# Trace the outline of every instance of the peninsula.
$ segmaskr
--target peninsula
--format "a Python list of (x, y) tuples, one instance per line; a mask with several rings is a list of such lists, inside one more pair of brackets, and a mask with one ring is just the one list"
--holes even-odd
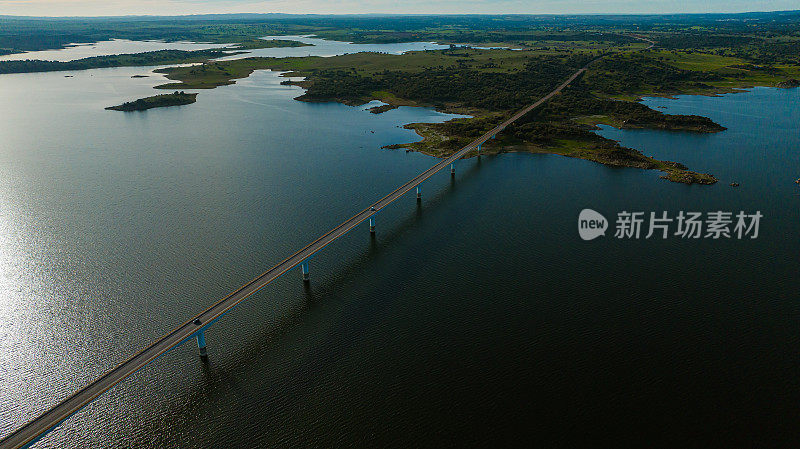
[[(207, 89), (234, 83), (235, 79), (247, 77), (256, 69), (280, 70), (287, 77), (305, 77), (302, 81), (285, 81), (306, 89), (297, 99), (310, 102), (336, 101), (351, 105), (360, 105), (376, 99), (387, 104), (370, 110), (374, 113), (381, 113), (399, 106), (428, 106), (444, 112), (466, 114), (473, 117), (434, 124), (418, 123), (406, 125), (424, 138), (420, 142), (392, 145), (386, 148), (405, 148), (438, 157), (447, 157), (477, 136), (505, 120), (529, 99), (542, 95), (577, 69), (594, 60), (586, 76), (578, 80), (531, 115), (524, 117), (484, 146), (484, 153), (519, 151), (557, 154), (591, 160), (607, 165), (662, 170), (667, 180), (684, 183), (713, 184), (718, 180), (711, 175), (693, 172), (680, 163), (650, 158), (633, 149), (623, 147), (592, 132), (600, 123), (629, 128), (647, 128), (706, 133), (724, 131), (724, 127), (705, 117), (693, 115), (668, 115), (631, 100), (622, 98), (613, 88), (604, 87), (604, 83), (617, 76), (608, 70), (604, 57), (597, 51), (556, 54), (530, 50), (455, 48), (443, 50), (412, 52), (401, 55), (362, 53), (331, 57), (277, 58), (250, 58), (228, 61), (214, 61), (190, 67), (178, 67), (156, 70), (176, 81), (156, 87), (165, 89), (188, 88)], [(625, 70), (632, 73), (638, 69), (631, 63)]]
[(266, 39), (252, 39), (236, 43), (227, 48), (195, 50), (161, 50), (130, 54), (124, 54), (90, 57), (70, 61), (18, 60), (0, 61), (0, 74), (15, 73), (49, 72), (54, 71), (81, 70), (100, 68), (183, 64), (204, 62), (212, 59), (246, 53), (253, 49), (268, 48), (303, 47), (312, 45), (292, 40)]
[[(565, 90), (484, 145), (484, 153), (516, 151), (543, 152), (591, 160), (608, 165), (661, 170), (665, 179), (685, 183), (711, 184), (717, 181), (713, 175), (694, 172), (678, 162), (657, 160), (596, 134), (597, 125), (702, 133), (724, 132), (725, 127), (701, 115), (673, 115), (654, 110), (639, 102), (643, 96), (712, 95), (735, 92), (755, 86), (795, 88), (800, 72), (797, 14), (791, 12), (751, 16), (721, 21), (714, 17), (639, 17), (635, 25), (621, 22), (615, 25), (592, 21), (565, 28), (559, 19), (534, 18), (488, 18), (419, 20), (404, 22), (387, 19), (345, 19), (334, 24), (321, 20), (264, 21), (257, 23), (222, 23), (213, 28), (187, 22), (146, 32), (165, 40), (189, 39), (232, 44), (224, 49), (177, 53), (160, 52), (92, 58), (64, 63), (41, 61), (0, 61), (0, 73), (59, 70), (128, 65), (153, 65), (196, 64), (157, 69), (172, 81), (155, 87), (168, 90), (208, 89), (231, 84), (257, 70), (277, 70), (287, 77), (303, 77), (303, 81), (283, 81), (305, 89), (296, 99), (311, 102), (335, 101), (356, 106), (378, 99), (385, 104), (369, 110), (377, 115), (401, 106), (426, 106), (471, 117), (437, 124), (417, 123), (406, 125), (424, 138), (418, 142), (393, 145), (439, 157), (449, 156), (466, 142), (500, 123), (533, 98), (539, 98), (580, 67), (592, 61), (585, 73)], [(219, 59), (232, 53), (260, 47), (307, 45), (296, 41), (266, 40), (259, 35), (307, 35), (358, 43), (378, 43), (424, 41), (452, 44), (447, 49), (411, 52), (400, 55), (380, 53), (357, 53), (328, 57)], [(20, 49), (13, 35), (0, 35), (0, 47)], [(119, 37), (139, 31), (128, 22), (117, 24)], [(92, 39), (107, 32), (89, 27)], [(42, 46), (62, 43), (40, 41)]]

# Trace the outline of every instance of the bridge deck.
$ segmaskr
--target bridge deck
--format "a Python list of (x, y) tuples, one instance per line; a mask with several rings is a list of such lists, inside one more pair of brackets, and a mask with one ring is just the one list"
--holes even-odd
[[(0, 449), (18, 448), (32, 443), (97, 397), (147, 364), (171, 349), (192, 338), (199, 332), (248, 297), (352, 229), (450, 164), (461, 158), (518, 119), (551, 98), (562, 90), (586, 70), (585, 66), (575, 73), (566, 81), (554, 90), (536, 102), (523, 109), (504, 122), (461, 149), (450, 157), (446, 158), (331, 230), (248, 283), (156, 341), (118, 366), (12, 433), (0, 441)], [(194, 325), (195, 320), (200, 320), (201, 325)]]

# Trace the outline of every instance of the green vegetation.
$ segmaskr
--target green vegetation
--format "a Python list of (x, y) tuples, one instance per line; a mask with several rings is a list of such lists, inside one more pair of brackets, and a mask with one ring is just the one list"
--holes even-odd
[(469, 43), (490, 46), (505, 45), (522, 48), (535, 48), (585, 45), (591, 48), (604, 48), (619, 47), (625, 44), (618, 36), (608, 35), (605, 29), (596, 29), (607, 20), (587, 17), (573, 18), (566, 28), (562, 18), (550, 16), (397, 16), (393, 17), (371, 16), (297, 16), (273, 14), (237, 14), (173, 17), (58, 18), (33, 18), (0, 16), (0, 49), (10, 52), (32, 51), (63, 47), (76, 42), (86, 43), (112, 39), (185, 41), (224, 43), (237, 43), (269, 35), (315, 34), (323, 38), (363, 43), (381, 43), (423, 41), (435, 41), (445, 43)]
[[(498, 124), (512, 112), (551, 91), (571, 74), (598, 57), (595, 51), (578, 51), (559, 55), (537, 51), (487, 50), (464, 48), (452, 48), (447, 50), (412, 52), (401, 55), (368, 53), (352, 54), (328, 58), (251, 58), (233, 61), (218, 61), (190, 67), (180, 67), (160, 70), (169, 78), (180, 82), (165, 84), (160, 88), (207, 88), (232, 83), (234, 79), (248, 76), (253, 70), (266, 69), (285, 71), (284, 76), (304, 76), (306, 80), (294, 83), (307, 89), (298, 99), (304, 101), (335, 101), (356, 105), (378, 99), (388, 104), (372, 109), (376, 114), (400, 105), (432, 106), (445, 112), (467, 113), (477, 117), (436, 124), (410, 124), (424, 139), (420, 142), (390, 148), (404, 147), (441, 157), (449, 155)], [(528, 115), (510, 127), (496, 140), (486, 144), (486, 152), (520, 151), (547, 152), (588, 159), (609, 165), (663, 170), (672, 181), (709, 184), (716, 181), (713, 177), (689, 171), (678, 163), (655, 160), (590, 132), (596, 123), (608, 123), (616, 126), (704, 132), (717, 132), (725, 129), (704, 116), (664, 115), (637, 102), (613, 100), (592, 91), (614, 91), (616, 85), (590, 84), (588, 78), (579, 80), (536, 112)], [(664, 79), (675, 83), (695, 81), (677, 68)], [(590, 70), (602, 74), (607, 70), (600, 60)]]
[(281, 40), (254, 39), (241, 42), (228, 48), (187, 51), (183, 50), (163, 50), (131, 54), (125, 54), (90, 57), (68, 62), (33, 60), (22, 60), (0, 61), (0, 74), (76, 70), (99, 68), (132, 66), (165, 65), (202, 62), (212, 59), (244, 53), (248, 50), (263, 48), (290, 47), (300, 47), (312, 45), (296, 41), (288, 40)]
[(181, 41), (224, 43), (239, 43), (269, 35), (287, 34), (310, 31), (308, 27), (299, 27), (277, 21), (253, 20), (242, 15), (231, 16), (137, 17), (91, 18), (37, 18), (0, 16), (0, 48), (13, 53), (62, 48), (72, 43), (89, 43), (113, 39)]
[(210, 15), (172, 17), (54, 18), (35, 18), (0, 16), (0, 49), (13, 52), (60, 48), (73, 42), (93, 42), (115, 38), (136, 40), (159, 39), (167, 41), (234, 43), (269, 35), (314, 34), (323, 38), (362, 43), (383, 43), (425, 41), (492, 46), (504, 45), (520, 48), (549, 49), (553, 51), (585, 48), (617, 50), (626, 46), (635, 47), (644, 45), (622, 35), (628, 31), (654, 38), (665, 49), (720, 53), (768, 63), (797, 63), (800, 56), (797, 26), (800, 21), (800, 11), (769, 13), (680, 15), (663, 16), (655, 15), (590, 15), (586, 16), (516, 15), (406, 16), (346, 16), (259, 14)]
[(190, 104), (196, 102), (197, 93), (186, 93), (182, 91), (173, 93), (157, 95), (136, 100), (132, 102), (126, 102), (120, 105), (104, 108), (108, 110), (125, 111), (140, 111), (154, 108), (184, 105)]
[(398, 106), (390, 104), (386, 104), (382, 105), (370, 108), (369, 111), (370, 112), (374, 114), (378, 114), (389, 111), (389, 110), (396, 109)]
[(170, 83), (158, 86), (155, 88), (166, 89), (182, 88), (193, 89), (209, 89), (224, 85), (233, 84), (235, 79), (248, 77), (255, 69), (266, 68), (260, 62), (265, 58), (248, 58), (240, 60), (224, 61), (210, 61), (204, 64), (195, 66), (155, 69), (156, 73), (166, 73), (168, 79), (176, 79), (180, 76), (184, 81), (180, 83)]
[(132, 54), (126, 54), (91, 57), (67, 62), (32, 60), (22, 60), (0, 61), (0, 74), (76, 70), (99, 68), (133, 66), (146, 66), (172, 64), (202, 62), (212, 58), (216, 58), (236, 54), (216, 49), (190, 51), (176, 50), (164, 50)]
[(180, 82), (158, 86), (165, 89), (181, 88), (207, 88), (231, 83), (233, 79), (245, 77), (257, 69), (268, 69), (291, 72), (286, 76), (308, 76), (310, 81), (297, 83), (308, 90), (300, 99), (306, 101), (329, 101), (333, 99), (350, 104), (363, 104), (375, 98), (391, 103), (396, 99), (404, 99), (401, 104), (424, 104), (444, 107), (447, 103), (458, 103), (460, 107), (499, 110), (518, 107), (532, 98), (546, 94), (554, 83), (561, 81), (594, 57), (594, 53), (558, 56), (525, 51), (499, 50), (456, 49), (451, 50), (412, 52), (402, 55), (370, 53), (357, 53), (328, 58), (315, 57), (295, 58), (250, 58), (232, 61), (216, 61), (197, 66), (172, 68), (157, 70)]
[(260, 69), (282, 71), (284, 76), (304, 76), (303, 82), (284, 81), (305, 88), (301, 101), (337, 101), (353, 105), (378, 99), (388, 104), (370, 109), (377, 114), (401, 105), (432, 106), (443, 111), (469, 114), (474, 117), (437, 124), (410, 124), (424, 140), (401, 146), (438, 156), (448, 155), (501, 122), (519, 108), (544, 95), (585, 64), (596, 59), (584, 75), (542, 107), (515, 123), (483, 147), (486, 152), (522, 151), (545, 152), (587, 159), (610, 165), (662, 170), (666, 179), (678, 182), (709, 184), (717, 181), (713, 176), (695, 173), (678, 163), (656, 160), (592, 133), (599, 123), (625, 128), (646, 128), (707, 133), (725, 129), (704, 116), (666, 115), (636, 102), (642, 95), (716, 94), (753, 86), (797, 87), (800, 76), (800, 11), (771, 13), (658, 16), (361, 16), (293, 16), (269, 15), (201, 16), (189, 18), (49, 19), (0, 18), (0, 48), (5, 52), (58, 47), (69, 42), (87, 42), (110, 38), (182, 40), (239, 43), (228, 50), (260, 48), (267, 42), (255, 38), (267, 35), (312, 34), (325, 38), (362, 43), (427, 41), (488, 47), (503, 46), (521, 50), (452, 47), (448, 50), (415, 52), (402, 55), (363, 53), (326, 58), (249, 58), (231, 61), (212, 61), (216, 56), (191, 52), (174, 59), (125, 55), (108, 60), (92, 58), (71, 63), (23, 62), (16, 66), (0, 63), (0, 71), (60, 70), (121, 65), (145, 65), (199, 62), (203, 64), (158, 70), (174, 81), (157, 87), (164, 89), (212, 88), (233, 83)]
[(667, 96), (679, 94), (700, 94), (711, 95), (721, 93), (734, 92), (738, 89), (756, 86), (775, 86), (788, 79), (800, 75), (800, 65), (792, 66), (775, 65), (771, 66), (760, 66), (744, 59), (705, 53), (669, 51), (655, 49), (636, 53), (622, 53), (609, 56), (598, 62), (586, 76), (586, 82), (591, 85), (592, 91), (600, 95), (620, 99), (635, 99), (643, 95), (660, 96)]
[(238, 50), (247, 50), (267, 48), (275, 48), (298, 47), (313, 46), (313, 44), (309, 44), (294, 40), (272, 39), (257, 39), (244, 40), (233, 45), (230, 48)]

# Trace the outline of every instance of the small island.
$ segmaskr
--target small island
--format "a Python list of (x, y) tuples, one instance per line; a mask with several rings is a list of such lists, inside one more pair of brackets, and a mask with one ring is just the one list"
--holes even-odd
[(384, 104), (378, 106), (372, 107), (368, 109), (369, 112), (375, 114), (380, 114), (387, 111), (395, 109), (399, 107), (398, 105), (388, 104)]
[(186, 93), (182, 91), (178, 91), (168, 94), (162, 94), (144, 98), (131, 102), (126, 102), (120, 105), (105, 108), (106, 110), (127, 111), (140, 111), (154, 108), (184, 105), (190, 104), (196, 102), (197, 93)]
[(315, 46), (312, 44), (306, 43), (294, 40), (271, 39), (254, 38), (256, 39), (244, 40), (233, 45), (229, 48), (233, 50), (248, 50), (270, 48), (283, 48), (298, 47)]

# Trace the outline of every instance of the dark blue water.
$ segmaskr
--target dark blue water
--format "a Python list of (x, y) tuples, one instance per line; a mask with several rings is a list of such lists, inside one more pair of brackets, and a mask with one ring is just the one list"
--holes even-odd
[[(723, 181), (713, 186), (687, 186), (659, 180), (657, 172), (610, 168), (586, 161), (547, 155), (512, 154), (460, 161), (455, 179), (444, 173), (425, 183), (421, 206), (411, 196), (380, 213), (376, 238), (359, 228), (311, 260), (312, 283), (306, 288), (292, 271), (234, 310), (208, 332), (209, 363), (201, 364), (191, 343), (172, 351), (77, 413), (36, 447), (261, 447), (573, 445), (577, 443), (653, 446), (696, 445), (777, 446), (795, 442), (798, 394), (798, 198), (799, 90), (757, 89), (737, 95), (646, 100), (671, 112), (706, 114), (730, 130), (712, 135), (604, 129), (602, 134), (649, 154), (717, 175)], [(257, 72), (237, 85), (202, 92), (196, 105), (128, 114), (101, 110), (119, 98), (140, 96), (159, 80), (128, 78), (137, 68), (79, 72), (74, 79), (54, 74), (0, 76), (4, 108), (0, 161), (0, 432), (6, 434), (156, 338), (435, 162), (423, 155), (379, 149), (382, 145), (415, 139), (402, 123), (446, 119), (432, 111), (403, 108), (379, 115), (337, 104), (305, 104), (290, 99), (300, 93), (269, 72)], [(620, 211), (762, 211), (760, 234), (756, 240), (619, 240), (611, 235), (586, 243), (577, 236), (577, 214), (590, 207), (613, 219)]]

